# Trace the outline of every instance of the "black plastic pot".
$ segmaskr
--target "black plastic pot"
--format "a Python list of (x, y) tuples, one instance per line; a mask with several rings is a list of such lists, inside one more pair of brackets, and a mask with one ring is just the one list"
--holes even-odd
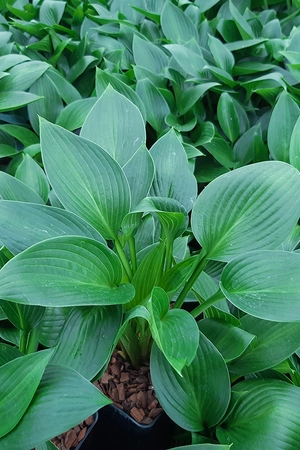
[(156, 450), (165, 450), (171, 447), (172, 441), (172, 433), (176, 426), (165, 413), (160, 414), (150, 425), (142, 425), (138, 423), (132, 418), (114, 405), (108, 405), (98, 411), (98, 416), (93, 424), (90, 428), (84, 440), (77, 446), (76, 450)]

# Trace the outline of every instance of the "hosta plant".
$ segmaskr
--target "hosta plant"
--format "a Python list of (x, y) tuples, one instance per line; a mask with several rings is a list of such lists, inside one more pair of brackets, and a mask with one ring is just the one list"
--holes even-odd
[(267, 161), (236, 169), (217, 178), (198, 194), (196, 180), (192, 172), (181, 140), (172, 128), (148, 150), (146, 146), (145, 122), (139, 110), (132, 102), (109, 86), (88, 114), (78, 136), (40, 117), (42, 162), (51, 191), (46, 201), (16, 178), (1, 172), (11, 192), (23, 193), (22, 201), (0, 200), (0, 239), (2, 243), (0, 279), (1, 316), (0, 331), (2, 339), (0, 358), (1, 413), (0, 430), (1, 449), (27, 450), (47, 447), (46, 441), (66, 430), (111, 401), (90, 383), (103, 373), (115, 347), (134, 367), (149, 359), (153, 384), (160, 402), (171, 419), (190, 433), (191, 449), (219, 448), (268, 449), (296, 449), (300, 438), (299, 383), (297, 350), (300, 346), (299, 243), (300, 175), (296, 168), (285, 162)]

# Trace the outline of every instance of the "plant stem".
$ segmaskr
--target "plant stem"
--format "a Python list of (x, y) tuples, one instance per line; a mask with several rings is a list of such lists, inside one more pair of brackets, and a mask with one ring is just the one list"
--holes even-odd
[(26, 330), (20, 330), (20, 342), (19, 349), (22, 353), (26, 354), (27, 347), (28, 333)]
[(165, 263), (165, 272), (166, 272), (171, 269), (172, 265), (173, 255), (173, 241), (171, 241), (168, 239), (165, 240), (166, 244), (166, 248)]
[(120, 341), (134, 367), (139, 367), (139, 366), (141, 362), (141, 351), (139, 343), (138, 337), (133, 330), (130, 323), (129, 323), (124, 333), (120, 339)]
[(191, 289), (197, 279), (207, 263), (206, 252), (203, 248), (198, 256), (193, 272), (188, 280), (185, 285), (174, 304), (173, 308), (181, 308), (182, 305), (188, 293)]
[(135, 273), (137, 269), (137, 265), (136, 254), (135, 240), (133, 236), (131, 235), (128, 242), (129, 246), (131, 260), (132, 268), (133, 273)]
[(27, 344), (26, 354), (33, 353), (37, 351), (38, 345), (39, 342), (37, 338), (38, 334), (38, 330), (39, 329), (35, 328), (30, 332)]
[(131, 280), (133, 276), (132, 270), (127, 259), (124, 251), (118, 238), (117, 236), (114, 242), (115, 242), (116, 250), (118, 254), (123, 266), (129, 281), (131, 281)]
[(264, 7), (267, 11), (268, 9), (269, 6), (268, 5), (268, 0), (264, 0)]
[(198, 316), (208, 308), (214, 304), (215, 303), (224, 298), (224, 295), (220, 289), (218, 291), (205, 301), (201, 304), (197, 306), (194, 310), (191, 311), (191, 315), (195, 318)]

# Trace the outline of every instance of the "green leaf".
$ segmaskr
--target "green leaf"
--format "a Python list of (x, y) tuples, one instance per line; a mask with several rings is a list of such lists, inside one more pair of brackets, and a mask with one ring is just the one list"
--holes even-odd
[(274, 159), (281, 160), (289, 163), (289, 152), (292, 133), (299, 115), (299, 108), (296, 103), (286, 91), (283, 91), (280, 96), (272, 112), (268, 129), (268, 144), (271, 155)]
[(47, 203), (50, 189), (48, 181), (44, 172), (42, 169), (32, 157), (26, 154), (17, 169), (15, 175), (16, 178), (22, 181), (27, 185), (34, 191)]
[(300, 423), (299, 419), (300, 411), (300, 388), (285, 382), (277, 380), (251, 380), (244, 381), (234, 386), (234, 392), (237, 396), (230, 414), (222, 425), (217, 428), (217, 437), (220, 442), (225, 444), (229, 442), (233, 443), (233, 447), (250, 450), (264, 449), (269, 450), (279, 449), (286, 450), (295, 450), (298, 446), (300, 435)]
[(255, 337), (255, 335), (229, 323), (216, 318), (208, 318), (198, 322), (199, 329), (215, 346), (220, 351), (226, 362), (228, 362), (238, 357), (245, 352)]
[(180, 374), (185, 366), (189, 366), (193, 360), (197, 351), (199, 339), (199, 333), (197, 325), (193, 317), (187, 311), (179, 309), (170, 309), (170, 304), (168, 296), (162, 288), (155, 287), (146, 305), (150, 313), (150, 327), (153, 338), (157, 345), (173, 368)]
[(45, 72), (50, 65), (43, 61), (28, 61), (17, 65), (10, 69), (9, 76), (2, 80), (0, 83), (1, 90), (6, 91), (25, 91), (31, 87)]
[(24, 183), (16, 178), (4, 172), (0, 171), (0, 198), (4, 200), (14, 200), (34, 203), (41, 204), (45, 204), (41, 197), (28, 186)]
[(11, 345), (3, 343), (1, 343), (0, 346), (0, 367), (16, 358), (23, 356), (21, 352), (15, 347), (14, 347)]
[(92, 225), (107, 239), (115, 239), (123, 219), (130, 209), (130, 194), (127, 180), (120, 166), (107, 152), (97, 145), (73, 134), (56, 125), (51, 124), (43, 120), (41, 124), (41, 143), (42, 155), (46, 172), (52, 186), (61, 203), (69, 210), (77, 214), (86, 220)]
[[(184, 148), (177, 137), (175, 131), (171, 130), (161, 138), (151, 147), (150, 152), (155, 164), (155, 174), (152, 187), (150, 194), (159, 197), (170, 197), (176, 200), (183, 205), (188, 212), (191, 210), (197, 194), (197, 183), (195, 178), (189, 169), (187, 157)], [(177, 176), (180, 172), (180, 177)]]
[(161, 16), (161, 27), (164, 34), (169, 41), (176, 43), (184, 43), (189, 41), (194, 38), (197, 43), (198, 39), (198, 33), (193, 23), (185, 13), (178, 7), (173, 4), (169, 1), (167, 1), (162, 11)]
[(52, 67), (47, 70), (47, 76), (54, 86), (57, 92), (66, 104), (69, 104), (77, 100), (81, 100), (81, 96), (75, 87), (70, 83), (68, 81), (60, 72)]
[(240, 134), (240, 125), (239, 116), (232, 98), (227, 92), (223, 92), (220, 97), (218, 103), (217, 110), (218, 120), (223, 131), (232, 143), (236, 141)]
[(296, 122), (291, 135), (290, 145), (289, 152), (290, 159), (290, 163), (299, 170), (300, 170), (300, 117), (299, 117)]
[[(216, 86), (218, 86), (221, 84), (214, 82), (209, 82), (207, 83), (203, 83), (189, 87), (180, 93), (180, 97), (178, 103), (178, 110), (180, 114), (184, 114), (188, 112), (194, 105), (207, 91)], [(209, 123), (208, 121), (204, 124)]]
[(36, 94), (44, 97), (39, 102), (32, 104), (28, 106), (28, 113), (31, 124), (37, 135), (39, 131), (39, 116), (52, 122), (55, 122), (59, 114), (63, 107), (63, 103), (61, 98), (58, 93), (56, 88), (50, 79), (47, 73), (45, 73), (31, 86), (30, 91), (32, 94)]
[(224, 294), (235, 306), (251, 315), (262, 319), (280, 322), (291, 322), (300, 320), (299, 292), (300, 282), (298, 274), (300, 267), (300, 254), (281, 251), (260, 250), (262, 251), (253, 251), (237, 257), (233, 260), (224, 268), (221, 279), (221, 288)]
[(70, 131), (73, 131), (77, 129), (82, 127), (87, 116), (90, 111), (97, 101), (96, 97), (88, 98), (77, 100), (71, 103), (64, 108), (59, 115), (56, 120), (56, 124)]
[(123, 274), (121, 264), (115, 253), (103, 244), (88, 238), (72, 236), (49, 239), (34, 245), (11, 259), (0, 271), (0, 298), (22, 304), (31, 304), (45, 306), (68, 306), (109, 305), (126, 303), (131, 300), (134, 294), (134, 288), (128, 284), (121, 284)]
[(158, 398), (165, 411), (171, 419), (181, 427), (190, 431), (200, 431), (206, 428), (210, 428), (217, 424), (223, 417), (227, 409), (230, 398), (230, 385), (228, 372), (225, 362), (220, 354), (210, 341), (206, 337), (200, 333), (199, 344), (195, 358), (189, 366), (183, 368), (181, 376), (173, 369), (155, 344), (152, 348), (150, 366), (152, 381)]
[(137, 82), (136, 91), (139, 96), (141, 100), (144, 104), (146, 112), (146, 118), (148, 122), (157, 132), (157, 133), (161, 133), (168, 128), (165, 122), (165, 118), (170, 112), (170, 108), (165, 98), (152, 82), (148, 79), (144, 79)]
[(37, 101), (38, 100), (42, 99), (42, 97), (30, 93), (19, 91), (10, 91), (6, 92), (0, 92), (0, 112), (5, 112), (18, 109), (24, 106)]
[(44, 0), (42, 4), (41, 5), (39, 13), (40, 22), (47, 25), (51, 26), (59, 23), (62, 18), (66, 4), (67, 3), (63, 1), (53, 0)]
[(203, 147), (221, 164), (226, 168), (233, 168), (235, 164), (234, 159), (233, 151), (229, 144), (228, 144), (226, 140), (220, 137), (213, 137), (210, 142), (203, 143)]
[(111, 354), (113, 345), (118, 331), (121, 325), (122, 313), (122, 309), (116, 306), (112, 306), (104, 307), (95, 306), (93, 307), (85, 307), (73, 308), (64, 324), (63, 328), (60, 333), (53, 356), (51, 360), (51, 364), (68, 366), (72, 368), (91, 381), (100, 371), (107, 361)]
[(25, 305), (21, 305), (10, 302), (7, 302), (3, 300), (0, 300), (0, 304), (3, 311), (7, 317), (10, 322), (17, 328), (24, 331), (29, 332), (40, 323), (43, 317), (45, 309), (39, 306)]
[(46, 308), (42, 319), (38, 327), (38, 339), (40, 343), (46, 347), (53, 347), (57, 344), (58, 337), (62, 328), (71, 309), (70, 307), (50, 307)]
[(42, 444), (47, 440), (66, 431), (75, 426), (102, 407), (111, 403), (99, 390), (78, 373), (72, 369), (60, 366), (49, 366), (46, 370), (39, 386), (35, 394), (29, 407), (19, 423), (13, 430), (0, 440), (0, 444), (3, 450), (24, 450), (28, 450)]
[(0, 125), (0, 130), (4, 131), (18, 140), (26, 147), (35, 144), (39, 143), (39, 140), (37, 136), (30, 129), (26, 128), (23, 126), (7, 124), (4, 124)]
[(36, 449), (37, 450), (56, 450), (59, 448), (55, 446), (52, 442), (53, 441), (48, 441), (44, 443), (37, 446)]
[(142, 145), (131, 158), (123, 167), (123, 170), (125, 174), (129, 184), (131, 193), (131, 209), (135, 208), (148, 194), (153, 181), (155, 170), (154, 163), (151, 155), (145, 145)]
[(1, 398), (0, 427), (0, 437), (4, 436), (12, 430), (18, 423), (27, 409), (39, 384), (44, 371), (52, 355), (52, 350), (45, 350), (30, 355), (22, 356), (11, 361), (0, 367), (0, 394)]
[(209, 48), (216, 63), (219, 68), (230, 74), (232, 74), (232, 70), (234, 66), (235, 61), (233, 56), (232, 54), (220, 40), (212, 36), (209, 36), (208, 41)]
[(110, 85), (98, 100), (89, 113), (83, 125), (80, 135), (85, 138), (94, 142), (104, 149), (123, 167), (134, 155), (146, 141), (145, 124), (141, 114), (137, 107), (128, 99), (114, 90)]
[(246, 332), (256, 335), (256, 339), (236, 361), (232, 361), (228, 367), (231, 373), (242, 375), (261, 371), (275, 366), (293, 354), (300, 346), (300, 324), (296, 322), (289, 323), (271, 322), (246, 315), (240, 319), (241, 325)]
[(109, 84), (118, 92), (128, 98), (131, 102), (137, 106), (143, 117), (145, 119), (146, 116), (145, 107), (142, 101), (135, 91), (129, 86), (116, 77), (115, 75), (96, 68), (96, 93), (99, 98), (104, 92)]
[(106, 243), (102, 237), (93, 227), (78, 216), (70, 212), (60, 208), (52, 207), (25, 202), (9, 201), (4, 200), (0, 202), (0, 230), (1, 240), (6, 247), (14, 254), (19, 253), (34, 244), (53, 237), (66, 235), (85, 236), (96, 240), (104, 244)]
[(168, 57), (161, 48), (146, 40), (141, 38), (135, 34), (133, 40), (133, 54), (136, 65), (147, 69), (159, 75), (168, 64)]
[(228, 261), (239, 254), (258, 249), (275, 249), (282, 243), (292, 230), (298, 219), (300, 210), (300, 200), (299, 196), (300, 182), (299, 172), (288, 164), (276, 161), (267, 161), (240, 168), (229, 173), (221, 176), (210, 183), (201, 193), (195, 203), (192, 214), (192, 230), (197, 240), (207, 252), (209, 258), (221, 261)]
[(203, 13), (207, 11), (212, 8), (212, 7), (218, 3), (219, 3), (220, 0), (206, 0), (205, 3), (201, 0), (195, 0), (195, 4), (199, 7), (200, 12)]
[(244, 17), (235, 6), (232, 1), (233, 0), (229, 0), (229, 8), (230, 12), (232, 15), (236, 25), (243, 39), (243, 40), (254, 39), (255, 37), (251, 27), (247, 21)]
[(194, 51), (185, 45), (179, 44), (164, 45), (171, 53), (176, 61), (186, 74), (190, 75), (197, 79), (201, 78), (200, 77), (199, 73), (203, 70), (206, 65), (207, 64), (200, 51), (198, 52)]
[(30, 57), (29, 59), (27, 56), (20, 54), (15, 54), (11, 53), (13, 54), (2, 55), (0, 59), (0, 71), (5, 71), (18, 64), (22, 63), (26, 61), (30, 61)]

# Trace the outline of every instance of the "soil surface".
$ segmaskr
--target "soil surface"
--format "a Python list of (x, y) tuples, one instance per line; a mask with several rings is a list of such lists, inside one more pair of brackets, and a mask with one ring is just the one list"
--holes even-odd
[[(137, 422), (148, 426), (162, 411), (154, 391), (150, 377), (149, 364), (142, 365), (139, 369), (134, 369), (115, 350), (106, 371), (98, 381), (93, 384), (114, 402), (113, 403), (125, 412), (132, 416)], [(89, 427), (93, 422), (93, 415), (80, 424), (66, 432), (52, 439), (52, 442), (61, 450), (74, 450), (79, 443), (84, 438)]]

